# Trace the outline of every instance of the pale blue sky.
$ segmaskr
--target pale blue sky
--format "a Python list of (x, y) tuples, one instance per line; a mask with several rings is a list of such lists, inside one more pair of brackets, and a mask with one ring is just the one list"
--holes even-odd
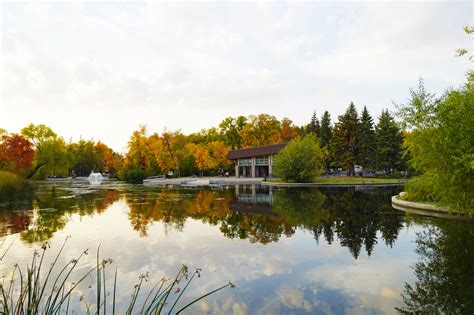
[(47, 124), (67, 139), (92, 138), (102, 141), (123, 152), (130, 135), (140, 124), (147, 124), (150, 130), (160, 132), (165, 128), (182, 130), (187, 133), (214, 126), (227, 116), (269, 113), (281, 118), (288, 117), (298, 124), (307, 123), (314, 109), (320, 114), (327, 109), (335, 120), (352, 100), (360, 110), (365, 104), (376, 117), (383, 108), (393, 109), (392, 101), (403, 102), (408, 98), (409, 88), (416, 86), (419, 76), (424, 77), (428, 90), (440, 93), (447, 87), (461, 85), (470, 66), (467, 60), (454, 57), (455, 49), (461, 47), (472, 48), (472, 39), (463, 33), (462, 27), (473, 24), (474, 5), (470, 2), (277, 2), (184, 3), (146, 2), (57, 2), (47, 3), (35, 1), (21, 3), (1, 2), (1, 80), (0, 127), (16, 132), (30, 122)]

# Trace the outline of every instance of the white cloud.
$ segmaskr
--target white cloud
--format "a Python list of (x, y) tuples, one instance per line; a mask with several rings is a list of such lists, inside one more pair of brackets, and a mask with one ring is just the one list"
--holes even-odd
[(403, 101), (419, 76), (425, 77), (428, 88), (439, 90), (462, 82), (468, 66), (466, 61), (453, 57), (455, 48), (469, 46), (469, 38), (463, 34), (462, 27), (472, 21), (471, 2), (439, 3), (268, 3), (167, 3), (157, 2), (139, 3), (109, 2), (99, 3), (81, 2), (75, 3), (2, 3), (2, 40), (1, 59), (2, 87), (0, 125), (15, 132), (30, 122), (45, 123), (67, 138), (95, 137), (122, 151), (132, 130), (142, 123), (148, 124), (153, 131), (161, 131), (166, 127), (190, 132), (215, 125), (226, 116), (264, 112), (292, 118), (296, 123), (306, 123), (313, 110), (329, 110), (335, 119), (351, 100), (361, 107), (366, 104), (375, 116), (394, 100)]

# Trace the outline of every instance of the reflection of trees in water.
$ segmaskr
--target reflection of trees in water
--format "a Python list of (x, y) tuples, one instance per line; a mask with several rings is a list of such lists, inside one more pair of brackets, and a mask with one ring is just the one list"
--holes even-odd
[(420, 259), (412, 266), (417, 279), (413, 285), (406, 283), (403, 297), (405, 306), (398, 310), (404, 313), (412, 313), (435, 314), (443, 313), (448, 314), (474, 314), (474, 273), (472, 269), (474, 261), (474, 227), (472, 222), (460, 222), (456, 220), (433, 220), (425, 227), (424, 231), (418, 233), (416, 242), (417, 246), (416, 251)]
[(403, 224), (404, 219), (402, 214), (398, 211), (393, 209), (388, 201), (390, 194), (377, 190), (373, 192), (362, 192), (351, 189), (345, 189), (341, 191), (323, 193), (316, 189), (297, 189), (278, 190), (274, 192), (274, 203), (275, 211), (282, 217), (285, 222), (289, 222), (293, 227), (300, 227), (312, 230), (317, 241), (322, 235), (328, 243), (332, 243), (335, 235), (339, 238), (341, 245), (347, 246), (356, 259), (359, 255), (363, 245), (368, 255), (370, 255), (377, 240), (377, 232), (380, 231), (382, 238), (388, 246), (392, 246)]
[[(312, 230), (317, 241), (322, 235), (329, 244), (337, 236), (343, 246), (347, 246), (356, 259), (362, 248), (370, 255), (377, 240), (378, 231), (388, 246), (392, 246), (403, 224), (403, 214), (391, 207), (389, 200), (392, 192), (377, 190), (373, 192), (364, 192), (348, 189), (333, 191), (325, 194), (317, 189), (296, 188), (298, 189), (280, 189), (272, 191), (271, 198), (262, 198), (263, 193), (270, 194), (268, 190), (254, 190), (253, 199), (248, 189), (240, 189), (244, 192), (243, 199), (228, 190), (213, 190), (203, 189), (187, 191), (184, 194), (182, 189), (163, 189), (157, 192), (150, 192), (139, 195), (127, 195), (126, 200), (130, 207), (129, 218), (132, 225), (143, 236), (147, 235), (149, 226), (154, 222), (159, 221), (163, 223), (166, 231), (173, 229), (181, 230), (188, 217), (213, 225), (219, 225), (221, 231), (226, 237), (244, 239), (265, 244), (278, 241), (282, 235), (291, 236), (297, 227)], [(261, 202), (268, 199), (267, 204)]]
[[(89, 215), (102, 212), (122, 196), (129, 207), (128, 218), (133, 228), (142, 236), (147, 236), (150, 226), (155, 222), (162, 222), (166, 232), (173, 229), (181, 231), (188, 217), (217, 227), (226, 237), (244, 239), (265, 244), (278, 241), (282, 235), (292, 236), (297, 228), (307, 229), (313, 232), (317, 241), (322, 237), (330, 244), (338, 237), (342, 246), (347, 246), (356, 259), (363, 247), (370, 256), (377, 239), (378, 231), (387, 245), (391, 246), (396, 239), (404, 219), (400, 212), (391, 208), (389, 197), (393, 193), (376, 190), (372, 192), (364, 192), (350, 189), (322, 191), (312, 188), (282, 189), (270, 190), (260, 187), (240, 187), (237, 196), (233, 190), (213, 190), (209, 189), (187, 190), (180, 188), (165, 188), (158, 190), (128, 188), (124, 191), (108, 190), (98, 190), (76, 196), (69, 196), (67, 191), (52, 186), (39, 191), (33, 206), (36, 210), (34, 217), (31, 213), (21, 218), (10, 217), (11, 225), (17, 229), (8, 228), (13, 231), (27, 230), (21, 233), (21, 238), (28, 242), (39, 242), (49, 239), (57, 231), (63, 229), (69, 220), (68, 216), (72, 214)], [(25, 229), (31, 224), (30, 230)]]
[(101, 213), (119, 198), (119, 193), (114, 190), (99, 190), (77, 196), (71, 196), (65, 191), (52, 186), (50, 189), (42, 191), (36, 195), (36, 200), (33, 207), (38, 210), (34, 210), (34, 221), (29, 223), (33, 226), (29, 229), (25, 230), (21, 233), (21, 239), (29, 243), (38, 242), (42, 242), (51, 238), (55, 232), (63, 229), (69, 220), (68, 216), (74, 214), (79, 214), (80, 216), (91, 215), (95, 213)]
[(219, 225), (223, 234), (230, 238), (250, 239), (251, 241), (265, 243), (278, 240), (282, 234), (291, 235), (291, 228), (284, 225), (282, 219), (274, 215), (265, 215), (231, 211), (229, 207), (234, 201), (235, 195), (230, 191), (209, 190), (203, 189), (183, 193), (183, 189), (164, 189), (157, 192), (152, 192), (137, 196), (131, 195), (125, 198), (130, 207), (129, 218), (132, 226), (143, 236), (147, 235), (149, 226), (154, 222), (161, 221), (165, 228), (165, 232), (172, 229), (182, 230), (187, 218), (195, 219), (211, 225)]

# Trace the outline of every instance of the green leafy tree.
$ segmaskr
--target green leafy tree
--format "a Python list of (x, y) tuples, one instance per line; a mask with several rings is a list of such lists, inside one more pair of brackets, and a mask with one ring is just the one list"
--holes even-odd
[(333, 132), (333, 136), (331, 140), (331, 149), (335, 162), (348, 170), (348, 176), (355, 175), (354, 167), (357, 161), (360, 142), (359, 121), (357, 111), (354, 104), (351, 102), (344, 115), (340, 116), (338, 121), (335, 125)]
[(358, 163), (366, 169), (374, 170), (376, 168), (377, 156), (377, 150), (376, 139), (373, 120), (370, 114), (365, 106), (361, 114), (360, 123), (360, 143), (358, 153)]
[(231, 146), (232, 149), (237, 149), (241, 148), (241, 138), (240, 134), (247, 122), (247, 118), (243, 116), (239, 116), (235, 118), (231, 117), (226, 118), (220, 123), (219, 127), (219, 131), (223, 138), (226, 145)]
[[(436, 100), (436, 105), (433, 109), (433, 114), (429, 124), (418, 123), (408, 135), (406, 142), (411, 156), (410, 164), (423, 174), (415, 180), (406, 185), (406, 189), (414, 199), (425, 200), (445, 205), (453, 210), (473, 213), (474, 203), (474, 73), (470, 72), (467, 83), (460, 89), (446, 92), (440, 99)], [(399, 108), (402, 114), (409, 112), (413, 115), (404, 118), (406, 123), (416, 122), (421, 115), (419, 111), (424, 109), (415, 106), (415, 100), (411, 100), (408, 104)]]
[(418, 90), (410, 89), (410, 98), (408, 104), (394, 104), (397, 109), (397, 116), (402, 119), (402, 127), (409, 130), (429, 128), (434, 126), (436, 117), (436, 111), (439, 106), (439, 100), (435, 98), (435, 95), (426, 91), (423, 79), (421, 77), (418, 83)]
[(312, 181), (323, 172), (323, 161), (324, 155), (319, 143), (319, 139), (314, 135), (311, 134), (300, 139), (292, 140), (280, 153), (275, 156), (273, 173), (278, 177), (285, 181), (304, 182), (310, 182)]
[(389, 174), (395, 171), (403, 169), (405, 165), (403, 158), (403, 136), (393, 116), (386, 110), (384, 110), (379, 118), (379, 122), (376, 126), (376, 139), (377, 145), (378, 167), (384, 170)]
[(33, 145), (35, 149), (35, 156), (34, 167), (27, 178), (31, 178), (37, 175), (40, 179), (50, 175), (61, 176), (67, 175), (69, 166), (69, 160), (67, 151), (67, 147), (63, 139), (57, 136), (57, 134), (49, 127), (42, 124), (38, 125), (31, 124), (21, 130), (21, 135), (30, 141)]

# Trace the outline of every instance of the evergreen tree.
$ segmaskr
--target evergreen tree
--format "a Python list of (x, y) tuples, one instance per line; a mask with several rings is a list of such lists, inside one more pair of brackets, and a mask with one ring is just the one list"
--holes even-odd
[(376, 138), (378, 162), (378, 167), (389, 173), (393, 171), (403, 169), (405, 164), (403, 160), (403, 136), (392, 115), (386, 110), (384, 110), (379, 118), (379, 121), (376, 127)]
[(308, 133), (313, 133), (319, 137), (320, 137), (320, 123), (317, 117), (316, 112), (314, 110), (310, 123), (307, 128)]
[(331, 149), (335, 162), (348, 169), (348, 176), (355, 175), (354, 167), (357, 161), (360, 141), (359, 122), (357, 111), (354, 104), (351, 102), (344, 115), (338, 117), (338, 121), (335, 125), (331, 142)]
[(358, 163), (366, 169), (370, 169), (371, 170), (375, 169), (377, 160), (377, 150), (375, 132), (374, 127), (373, 120), (365, 105), (361, 115), (360, 124), (360, 143), (358, 153)]
[(323, 147), (327, 147), (329, 144), (330, 140), (332, 136), (332, 132), (331, 119), (330, 115), (328, 111), (325, 111), (321, 119), (320, 133), (321, 145)]

